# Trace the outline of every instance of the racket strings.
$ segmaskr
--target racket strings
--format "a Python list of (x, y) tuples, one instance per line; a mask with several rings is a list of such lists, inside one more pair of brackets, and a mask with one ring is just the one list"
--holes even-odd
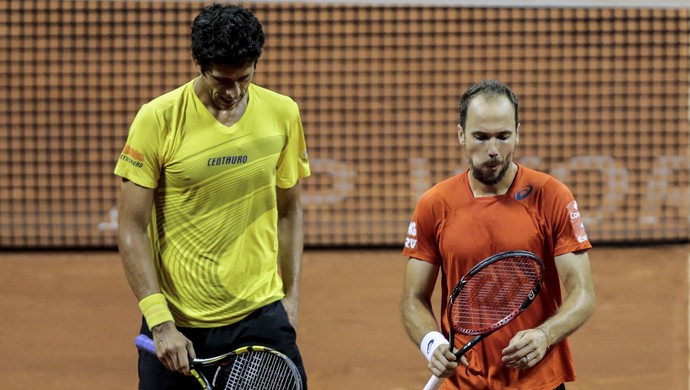
[(295, 367), (291, 366), (282, 356), (266, 351), (250, 351), (238, 355), (231, 363), (218, 368), (214, 376), (212, 385), (215, 390), (221, 389), (226, 390), (289, 390), (301, 388), (301, 383)]
[(520, 308), (541, 278), (541, 269), (531, 258), (514, 258), (509, 261), (504, 260), (498, 261), (484, 268), (467, 280), (462, 289), (452, 303), (450, 317), (455, 328), (465, 334), (481, 334), (499, 326), (509, 320), (519, 312)]

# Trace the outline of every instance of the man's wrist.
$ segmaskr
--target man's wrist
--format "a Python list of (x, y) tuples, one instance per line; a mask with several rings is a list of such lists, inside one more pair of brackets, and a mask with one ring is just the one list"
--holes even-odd
[(549, 338), (547, 333), (543, 328), (539, 327), (535, 328), (539, 330), (544, 334), (544, 335), (546, 342), (546, 349), (547, 351), (550, 347), (550, 343)]
[(424, 336), (420, 344), (420, 349), (429, 362), (433, 354), (436, 349), (441, 345), (445, 344), (449, 344), (448, 340), (441, 333), (437, 331), (431, 331)]
[(139, 302), (139, 306), (146, 320), (149, 330), (161, 324), (168, 322), (174, 323), (173, 317), (167, 305), (167, 301), (162, 293), (155, 293), (144, 298)]

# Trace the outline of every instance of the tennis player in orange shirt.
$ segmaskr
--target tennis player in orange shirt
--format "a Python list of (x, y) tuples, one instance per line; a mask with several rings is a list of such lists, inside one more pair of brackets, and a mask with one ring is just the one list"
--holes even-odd
[[(429, 370), (436, 376), (447, 377), (443, 389), (565, 389), (565, 383), (576, 380), (572, 356), (566, 337), (583, 325), (593, 313), (595, 301), (588, 251), (591, 247), (575, 200), (570, 190), (551, 176), (520, 165), (512, 160), (519, 139), (518, 98), (507, 85), (493, 80), (485, 80), (469, 88), (460, 99), (458, 134), (460, 144), (465, 147), (469, 161), (469, 170), (435, 185), (420, 198), (408, 230), (403, 254), (409, 257), (401, 306), (404, 324), (409, 335), (427, 357)], [(485, 257), (507, 250), (526, 250), (536, 253), (545, 263), (545, 277), (541, 293), (524, 313), (477, 345), (457, 361), (446, 339), (449, 331), (446, 309), (449, 293), (464, 274)], [(431, 298), (440, 269), (442, 277), (441, 329), (434, 317)], [(457, 349), (470, 340), (469, 336), (457, 335), (452, 343)], [(434, 345), (428, 352), (426, 345)]]

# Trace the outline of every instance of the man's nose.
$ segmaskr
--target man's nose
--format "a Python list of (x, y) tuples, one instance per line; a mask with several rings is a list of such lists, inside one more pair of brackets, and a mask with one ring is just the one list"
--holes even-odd
[(228, 96), (232, 97), (234, 99), (238, 98), (240, 96), (241, 90), (239, 84), (240, 83), (232, 83), (234, 84), (228, 86), (225, 90), (225, 94)]
[(496, 140), (492, 139), (490, 139), (488, 145), (488, 152), (489, 156), (494, 157), (498, 155), (499, 153), (498, 149), (496, 145)]

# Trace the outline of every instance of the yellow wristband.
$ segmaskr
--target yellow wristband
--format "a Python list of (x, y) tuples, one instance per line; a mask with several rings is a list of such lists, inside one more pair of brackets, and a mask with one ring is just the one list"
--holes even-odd
[(146, 320), (147, 324), (150, 329), (165, 322), (171, 321), (174, 322), (173, 317), (167, 306), (167, 302), (163, 294), (157, 293), (146, 297), (139, 302), (139, 306)]

